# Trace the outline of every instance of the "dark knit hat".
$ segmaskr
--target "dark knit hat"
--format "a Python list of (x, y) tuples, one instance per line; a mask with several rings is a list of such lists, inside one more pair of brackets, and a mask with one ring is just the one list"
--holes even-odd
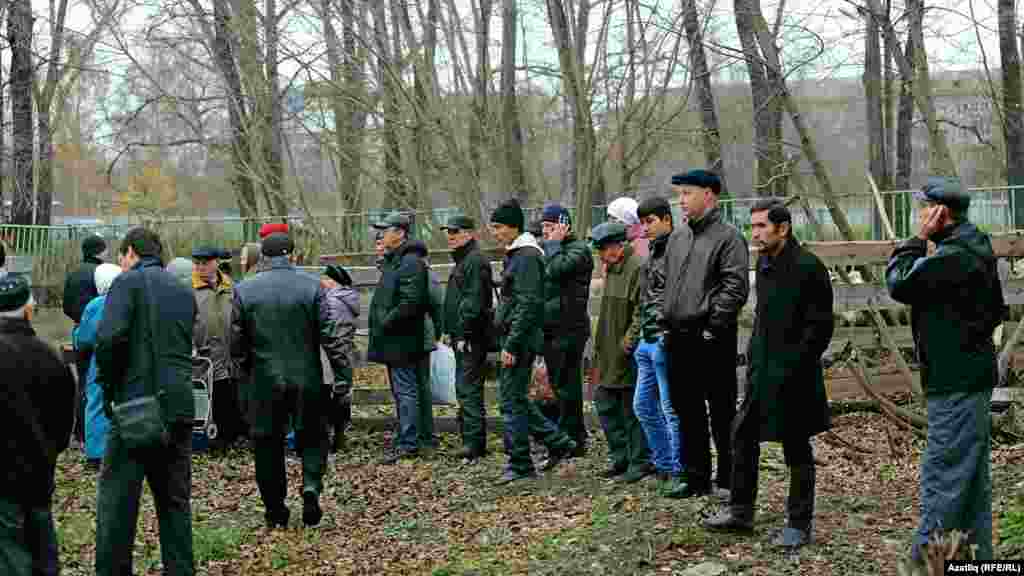
[(259, 235), (261, 239), (265, 238), (272, 234), (278, 233), (289, 234), (289, 227), (287, 223), (266, 223), (261, 226), (259, 230)]
[(261, 246), (261, 251), (263, 255), (268, 257), (285, 256), (290, 255), (294, 249), (294, 244), (291, 238), (287, 234), (279, 233), (272, 233), (263, 240)]
[(568, 210), (556, 202), (545, 206), (542, 212), (542, 222), (548, 222), (566, 224), (571, 225), (571, 218)]
[(99, 235), (90, 235), (83, 240), (81, 246), (83, 257), (94, 257), (102, 253), (107, 247), (106, 242)]
[(674, 175), (671, 180), (671, 184), (675, 186), (680, 186), (689, 185), (704, 188), (708, 188), (716, 195), (720, 193), (721, 189), (721, 182), (719, 176), (712, 172), (701, 169), (697, 169)]
[(502, 203), (498, 207), (492, 214), (490, 221), (496, 223), (516, 228), (523, 232), (525, 219), (524, 214), (518, 200), (512, 198)]
[(30, 300), (31, 296), (31, 291), (27, 281), (22, 275), (8, 275), (0, 280), (0, 312), (8, 312), (16, 310), (27, 304)]
[(346, 269), (339, 265), (330, 264), (325, 268), (325, 275), (343, 286), (351, 286), (353, 283), (351, 276)]

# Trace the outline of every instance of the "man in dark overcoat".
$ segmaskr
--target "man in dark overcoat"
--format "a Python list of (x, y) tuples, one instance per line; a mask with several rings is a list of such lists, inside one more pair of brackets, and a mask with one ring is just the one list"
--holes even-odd
[(815, 492), (815, 465), (809, 438), (830, 428), (830, 414), (825, 391), (821, 358), (829, 344), (834, 330), (833, 294), (828, 272), (817, 256), (804, 249), (792, 235), (792, 221), (790, 211), (776, 198), (757, 201), (751, 209), (752, 243), (760, 253), (756, 275), (756, 317), (748, 351), (749, 363), (746, 388), (741, 406), (733, 425), (733, 466), (729, 506), (705, 522), (706, 527), (713, 530), (748, 532), (752, 530), (758, 478), (759, 443), (765, 441), (781, 442), (790, 475), (786, 525), (774, 544), (795, 549), (810, 541)]

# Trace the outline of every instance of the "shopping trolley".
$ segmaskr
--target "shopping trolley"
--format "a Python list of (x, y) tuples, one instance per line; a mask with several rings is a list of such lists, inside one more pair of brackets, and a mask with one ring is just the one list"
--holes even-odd
[(208, 447), (210, 442), (216, 440), (218, 436), (218, 431), (213, 414), (213, 396), (214, 392), (213, 379), (213, 363), (208, 346), (198, 350), (193, 350), (192, 358), (194, 410), (195, 414), (193, 422), (193, 451), (205, 451)]

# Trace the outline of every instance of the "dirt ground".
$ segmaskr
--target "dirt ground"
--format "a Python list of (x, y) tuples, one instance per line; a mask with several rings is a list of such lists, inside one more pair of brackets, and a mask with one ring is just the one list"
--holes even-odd
[[(776, 574), (854, 575), (895, 573), (894, 562), (906, 552), (917, 511), (917, 462), (923, 442), (893, 431), (894, 443), (889, 442), (882, 417), (871, 414), (853, 414), (836, 418), (834, 433), (871, 454), (856, 452), (822, 436), (814, 441), (819, 468), (815, 543), (794, 555), (781, 554), (770, 545), (771, 532), (783, 524), (787, 473), (778, 446), (768, 443), (763, 451), (756, 533), (748, 538), (708, 533), (698, 523), (719, 505), (713, 497), (681, 501), (663, 498), (654, 479), (627, 486), (598, 478), (607, 454), (601, 433), (592, 429), (589, 456), (569, 462), (537, 479), (505, 487), (492, 486), (504, 463), (499, 437), (491, 435), (491, 455), (476, 465), (463, 465), (454, 458), (458, 439), (444, 434), (441, 447), (431, 458), (389, 467), (376, 464), (388, 435), (354, 430), (349, 453), (331, 457), (323, 501), (326, 515), (320, 528), (304, 530), (300, 527), (300, 462), (289, 456), (291, 526), (285, 532), (265, 530), (251, 455), (242, 445), (223, 456), (196, 455), (193, 460), (194, 541), (198, 573), (212, 575), (289, 574), (566, 575), (681, 574), (703, 563), (718, 564), (725, 574), (769, 575)], [(84, 470), (81, 453), (70, 449), (60, 460), (54, 505), (65, 574), (91, 574), (95, 544), (95, 475)], [(994, 511), (997, 521), (1024, 506), (1024, 445), (997, 448), (993, 453)], [(146, 495), (135, 549), (137, 573), (159, 574), (160, 566), (156, 521), (151, 499)], [(999, 557), (1020, 557), (1021, 549), (1003, 548)]]

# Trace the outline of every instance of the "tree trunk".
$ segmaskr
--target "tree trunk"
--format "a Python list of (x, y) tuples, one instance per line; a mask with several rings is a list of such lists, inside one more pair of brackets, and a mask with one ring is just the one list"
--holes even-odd
[(720, 139), (720, 133), (709, 69), (703, 44), (703, 39), (695, 0), (682, 0), (683, 22), (689, 47), (690, 72), (697, 94), (701, 111), (703, 134), (702, 140), (707, 169), (716, 171), (721, 179), (723, 192), (727, 191)]
[[(1017, 43), (1017, 30), (1014, 0), (998, 0), (998, 25), (1000, 45), (1004, 116), (1003, 133), (1006, 146), (1007, 181), (1010, 186), (1024, 185), (1024, 115), (1021, 108), (1022, 92), (1021, 63)], [(1014, 229), (1017, 223), (1024, 223), (1024, 189), (1012, 190), (1014, 212), (1013, 217)]]
[(503, 20), (501, 89), (502, 95), (502, 130), (504, 138), (503, 163), (504, 181), (509, 193), (525, 206), (529, 199), (529, 192), (526, 186), (522, 152), (523, 136), (518, 107), (516, 91), (515, 68), (518, 14), (516, 0), (503, 0), (502, 11)]
[[(882, 72), (882, 56), (878, 24), (870, 11), (864, 15), (865, 27), (865, 62), (863, 80), (865, 95), (865, 113), (868, 135), (868, 168), (873, 179), (883, 191), (889, 188), (887, 168), (885, 142), (885, 128), (883, 119)], [(881, 237), (881, 225), (880, 214), (876, 211), (872, 211), (872, 226), (876, 238)], [(877, 6), (877, 0), (869, 0), (870, 4)]]
[(276, 0), (265, 0), (265, 12), (264, 16), (266, 52), (266, 88), (269, 98), (269, 116), (266, 123), (267, 132), (264, 142), (264, 151), (266, 167), (266, 186), (267, 200), (273, 215), (283, 218), (288, 215), (288, 205), (283, 187), (283, 106), (279, 83), (278, 58), (278, 34), (279, 16), (277, 10)]
[[(912, 37), (908, 34), (905, 52), (910, 69), (910, 75), (901, 74), (896, 136), (896, 157), (895, 188), (901, 190), (908, 190), (911, 185), (911, 181), (913, 165), (913, 121), (915, 104), (914, 99), (914, 76), (913, 71), (916, 49)], [(888, 39), (887, 44), (891, 45)]]
[(379, 83), (384, 104), (384, 113), (381, 128), (384, 145), (384, 158), (385, 180), (388, 194), (385, 200), (385, 206), (390, 208), (411, 209), (415, 207), (415, 199), (411, 198), (403, 176), (400, 145), (396, 131), (397, 124), (400, 120), (397, 89), (397, 69), (393, 66), (392, 50), (388, 43), (387, 22), (384, 1), (373, 2), (373, 12), (375, 47), (377, 54)]
[[(228, 95), (229, 124), (231, 132), (231, 162), (232, 166), (231, 183), (242, 218), (250, 219), (258, 216), (258, 208), (252, 176), (247, 129), (249, 122), (249, 115), (235, 58), (238, 43), (233, 39), (231, 10), (226, 0), (213, 0), (214, 24), (213, 51), (219, 70), (224, 77)], [(246, 238), (255, 236), (247, 231)], [(252, 228), (252, 222), (246, 225)]]
[(930, 79), (930, 75), (924, 41), (923, 28), (923, 17), (925, 8), (923, 0), (907, 0), (907, 9), (910, 14), (910, 32), (918, 49), (914, 51), (914, 66), (915, 80), (914, 95), (919, 109), (924, 117), (929, 135), (929, 173), (938, 176), (957, 176), (957, 168), (949, 149), (942, 126), (939, 122), (935, 109)]
[(750, 78), (753, 112), (755, 165), (756, 169), (755, 188), (759, 196), (785, 195), (784, 187), (780, 189), (774, 176), (779, 168), (780, 154), (776, 154), (778, 129), (772, 86), (774, 75), (770, 76), (759, 49), (753, 14), (760, 14), (759, 5), (753, 0), (736, 0), (734, 13), (738, 35)]
[(34, 81), (34, 67), (32, 59), (32, 34), (33, 18), (30, 0), (13, 0), (10, 5), (8, 17), (8, 38), (11, 49), (10, 89), (13, 126), (13, 182), (11, 223), (25, 225), (33, 224), (33, 170), (34, 138), (32, 88)]

